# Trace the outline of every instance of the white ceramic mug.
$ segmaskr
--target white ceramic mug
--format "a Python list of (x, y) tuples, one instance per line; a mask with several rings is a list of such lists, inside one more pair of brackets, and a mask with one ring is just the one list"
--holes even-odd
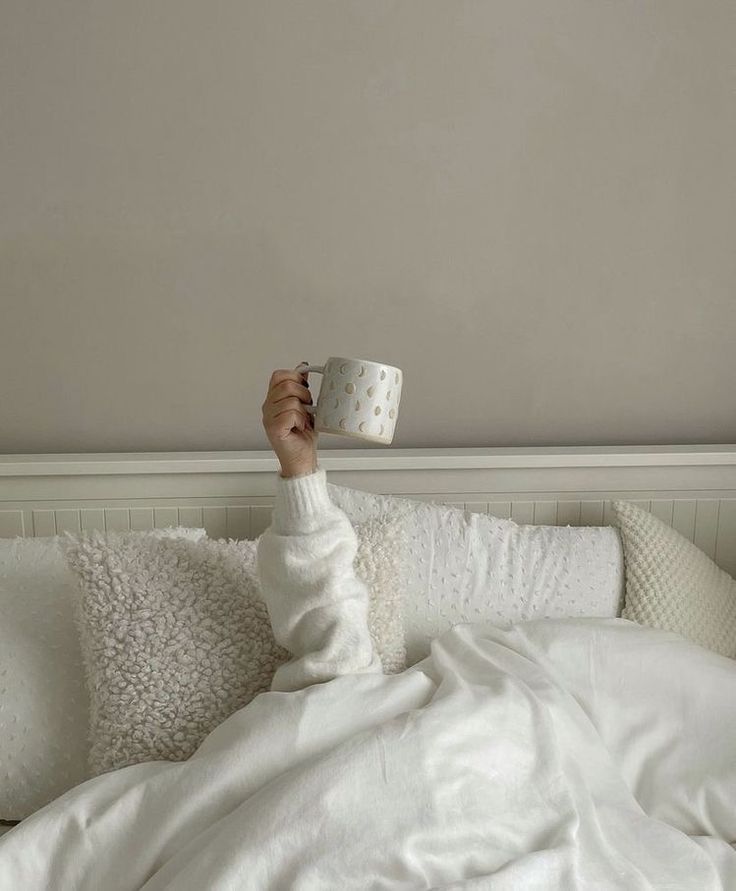
[(324, 376), (316, 403), (304, 407), (313, 414), (315, 431), (353, 437), (390, 445), (394, 435), (400, 399), (403, 375), (401, 369), (380, 362), (354, 358), (330, 357), (323, 366), (315, 365), (298, 365), (296, 371), (320, 373)]

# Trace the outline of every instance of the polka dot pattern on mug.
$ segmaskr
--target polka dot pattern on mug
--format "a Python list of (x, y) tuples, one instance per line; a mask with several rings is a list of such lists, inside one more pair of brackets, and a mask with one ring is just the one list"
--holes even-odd
[(393, 440), (401, 392), (402, 374), (400, 369), (373, 361), (330, 357), (324, 367), (323, 395), (321, 390), (315, 420), (315, 430), (349, 435), (389, 444)]

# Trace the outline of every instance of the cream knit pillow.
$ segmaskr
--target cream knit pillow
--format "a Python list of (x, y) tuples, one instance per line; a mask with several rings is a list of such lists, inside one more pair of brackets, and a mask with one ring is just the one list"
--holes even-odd
[(624, 501), (614, 501), (613, 506), (623, 541), (626, 583), (626, 603), (621, 617), (649, 626), (674, 632), (719, 654), (736, 659), (736, 581), (718, 566), (701, 550), (679, 533), (643, 509)]

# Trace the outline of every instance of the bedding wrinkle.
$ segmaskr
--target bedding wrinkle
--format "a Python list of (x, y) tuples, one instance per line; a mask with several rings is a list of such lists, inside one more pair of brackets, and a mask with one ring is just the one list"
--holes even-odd
[(383, 782), (387, 783), (389, 782), (387, 774), (386, 763), (386, 751), (381, 728), (379, 728), (378, 733), (377, 740), (379, 748), (379, 757)]

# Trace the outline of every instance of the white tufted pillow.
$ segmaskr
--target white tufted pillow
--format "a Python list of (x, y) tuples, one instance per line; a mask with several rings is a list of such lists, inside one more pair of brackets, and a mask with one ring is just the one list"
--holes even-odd
[(623, 617), (641, 624), (674, 632), (708, 649), (727, 657), (736, 658), (736, 580), (714, 563), (704, 552), (674, 529), (638, 506), (624, 501), (617, 501), (613, 504), (624, 545), (626, 581), (626, 600)]
[[(125, 533), (68, 536), (64, 544), (69, 564), (81, 577), (78, 623), (91, 700), (89, 764), (92, 775), (149, 760), (186, 760), (216, 726), (259, 693), (269, 689), (276, 667), (289, 656), (274, 640), (267, 609), (261, 597), (256, 568), (257, 540), (145, 541)], [(387, 520), (357, 525), (356, 573), (365, 580), (370, 592), (369, 627), (386, 673), (402, 670), (406, 665), (403, 630), (397, 605), (402, 528)]]
[(402, 595), (402, 614), (406, 639), (407, 661), (410, 666), (429, 654), (431, 640), (455, 624), (488, 621), (503, 627), (524, 619), (584, 616), (620, 617), (623, 604), (623, 555), (619, 532), (611, 527), (569, 527), (518, 525), (514, 521), (463, 510), (452, 506), (366, 492), (328, 483), (330, 497), (356, 524), (370, 517), (396, 517), (405, 526), (408, 545), (401, 558), (410, 568)]
[[(0, 820), (21, 820), (88, 777), (87, 758), (88, 697), (84, 682), (83, 664), (72, 609), (78, 587), (78, 578), (69, 568), (59, 547), (59, 537), (0, 539)], [(138, 535), (203, 537), (205, 529), (179, 528), (134, 533)]]

